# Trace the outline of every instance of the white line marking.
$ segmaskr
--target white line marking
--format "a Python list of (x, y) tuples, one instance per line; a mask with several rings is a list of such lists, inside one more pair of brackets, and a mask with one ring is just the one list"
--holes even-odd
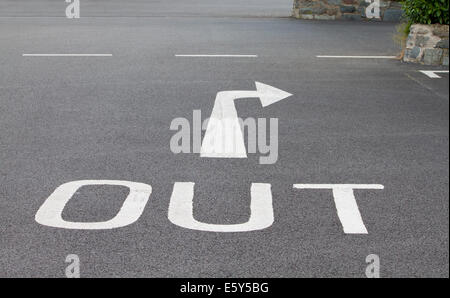
[(210, 58), (219, 57), (238, 58), (256, 58), (259, 56), (257, 55), (237, 55), (219, 54), (176, 54), (175, 57), (206, 57)]
[(342, 188), (363, 189), (384, 189), (384, 186), (379, 184), (294, 184), (294, 188), (301, 189), (325, 189)]
[(112, 54), (24, 54), (21, 56), (26, 57), (112, 57)]
[(435, 73), (449, 73), (449, 71), (429, 71), (421, 70), (420, 72), (426, 75), (430, 78), (443, 78)]
[(320, 58), (334, 58), (353, 59), (395, 59), (398, 57), (394, 56), (340, 56), (322, 55), (318, 55), (315, 57)]

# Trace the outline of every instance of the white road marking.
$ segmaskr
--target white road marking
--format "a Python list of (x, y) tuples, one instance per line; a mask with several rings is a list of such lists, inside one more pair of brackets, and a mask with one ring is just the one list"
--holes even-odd
[(443, 78), (435, 73), (449, 73), (449, 71), (443, 71), (439, 70), (435, 71), (430, 71), (420, 70), (420, 72), (426, 75), (430, 78)]
[(318, 55), (315, 57), (320, 58), (334, 58), (353, 59), (395, 59), (398, 57), (394, 56), (347, 56), (329, 55)]
[(24, 54), (21, 56), (26, 57), (112, 57), (112, 54)]
[[(59, 228), (72, 229), (89, 230), (112, 229), (126, 226), (131, 224), (138, 220), (142, 213), (152, 192), (152, 187), (148, 184), (126, 181), (104, 180), (83, 180), (66, 183), (58, 187), (47, 199), (39, 209), (35, 216), (35, 220), (42, 225)], [(116, 185), (128, 187), (130, 191), (121, 208), (115, 217), (110, 220), (102, 222), (73, 222), (65, 221), (62, 217), (62, 213), (66, 205), (80, 187), (88, 185)]]
[(344, 233), (349, 234), (368, 234), (368, 232), (363, 221), (354, 196), (354, 189), (384, 189), (384, 186), (379, 184), (294, 184), (293, 187), (299, 189), (332, 189), (334, 200), (336, 207), (338, 216), (343, 227)]
[[(66, 183), (58, 187), (47, 199), (38, 210), (35, 216), (36, 222), (46, 226), (68, 229), (92, 230), (113, 229), (127, 226), (135, 222), (140, 218), (152, 192), (152, 187), (147, 184), (127, 181), (105, 180), (80, 180)], [(174, 224), (187, 229), (212, 232), (246, 232), (260, 230), (270, 227), (274, 221), (274, 215), (271, 188), (271, 184), (263, 183), (251, 183), (250, 218), (246, 223), (224, 225), (199, 222), (193, 218), (194, 182), (175, 182), (169, 204), (168, 219)], [(64, 208), (77, 191), (84, 185), (116, 185), (128, 187), (130, 191), (118, 213), (110, 220), (102, 222), (70, 222), (63, 219), (62, 215)], [(354, 189), (384, 189), (384, 185), (376, 184), (294, 184), (293, 187), (299, 189), (331, 189), (333, 194), (338, 216), (346, 234), (368, 234), (367, 230), (364, 224), (355, 199)]]
[[(243, 134), (240, 125), (234, 101), (241, 98), (259, 98), (263, 107), (268, 106), (292, 95), (284, 91), (262, 83), (255, 82), (257, 91), (222, 91), (217, 93), (211, 116), (209, 120), (201, 148), (200, 153), (200, 157), (217, 158), (246, 158), (247, 156)], [(223, 150), (223, 146), (228, 149), (231, 148), (231, 150)], [(229, 144), (223, 144), (223, 141), (227, 142)]]
[(169, 220), (174, 224), (181, 227), (194, 230), (213, 232), (246, 232), (265, 229), (273, 224), (274, 220), (274, 215), (272, 202), (271, 185), (263, 183), (251, 183), (251, 189), (250, 218), (246, 223), (225, 225), (204, 223), (198, 221), (193, 218), (194, 183), (190, 182), (176, 182), (174, 186), (169, 206), (168, 215)]
[(380, 190), (384, 189), (384, 186), (379, 184), (294, 184), (294, 188), (301, 189), (325, 189), (342, 188), (363, 189), (380, 189)]
[(259, 56), (257, 55), (239, 55), (221, 54), (175, 54), (175, 57), (197, 57), (218, 58), (222, 57), (229, 58), (256, 58)]

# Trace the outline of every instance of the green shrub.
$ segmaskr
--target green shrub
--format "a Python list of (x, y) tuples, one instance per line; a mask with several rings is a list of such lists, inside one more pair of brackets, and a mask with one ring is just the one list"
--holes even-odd
[(402, 3), (405, 14), (411, 23), (432, 24), (436, 23), (443, 24), (449, 24), (449, 0), (404, 0)]

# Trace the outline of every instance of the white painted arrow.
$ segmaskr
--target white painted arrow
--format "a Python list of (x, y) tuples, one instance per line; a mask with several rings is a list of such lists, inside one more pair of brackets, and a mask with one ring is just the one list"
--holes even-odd
[(200, 154), (201, 157), (216, 158), (247, 158), (246, 149), (244, 143), (243, 133), (241, 129), (234, 101), (237, 99), (248, 98), (259, 98), (263, 107), (268, 106), (292, 95), (284, 91), (268, 85), (259, 82), (255, 82), (256, 87), (256, 91), (222, 91), (217, 93), (212, 113), (208, 123), (205, 135), (202, 144)]
[(426, 75), (430, 78), (440, 78), (442, 77), (436, 74), (438, 73), (449, 73), (449, 71), (439, 71), (441, 70), (435, 71), (429, 71), (421, 70), (420, 72)]

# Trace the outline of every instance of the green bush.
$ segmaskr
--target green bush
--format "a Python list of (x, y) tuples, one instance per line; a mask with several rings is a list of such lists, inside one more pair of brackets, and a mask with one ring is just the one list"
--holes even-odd
[(403, 0), (402, 3), (405, 15), (411, 23), (432, 24), (438, 23), (441, 24), (449, 24), (449, 0)]

